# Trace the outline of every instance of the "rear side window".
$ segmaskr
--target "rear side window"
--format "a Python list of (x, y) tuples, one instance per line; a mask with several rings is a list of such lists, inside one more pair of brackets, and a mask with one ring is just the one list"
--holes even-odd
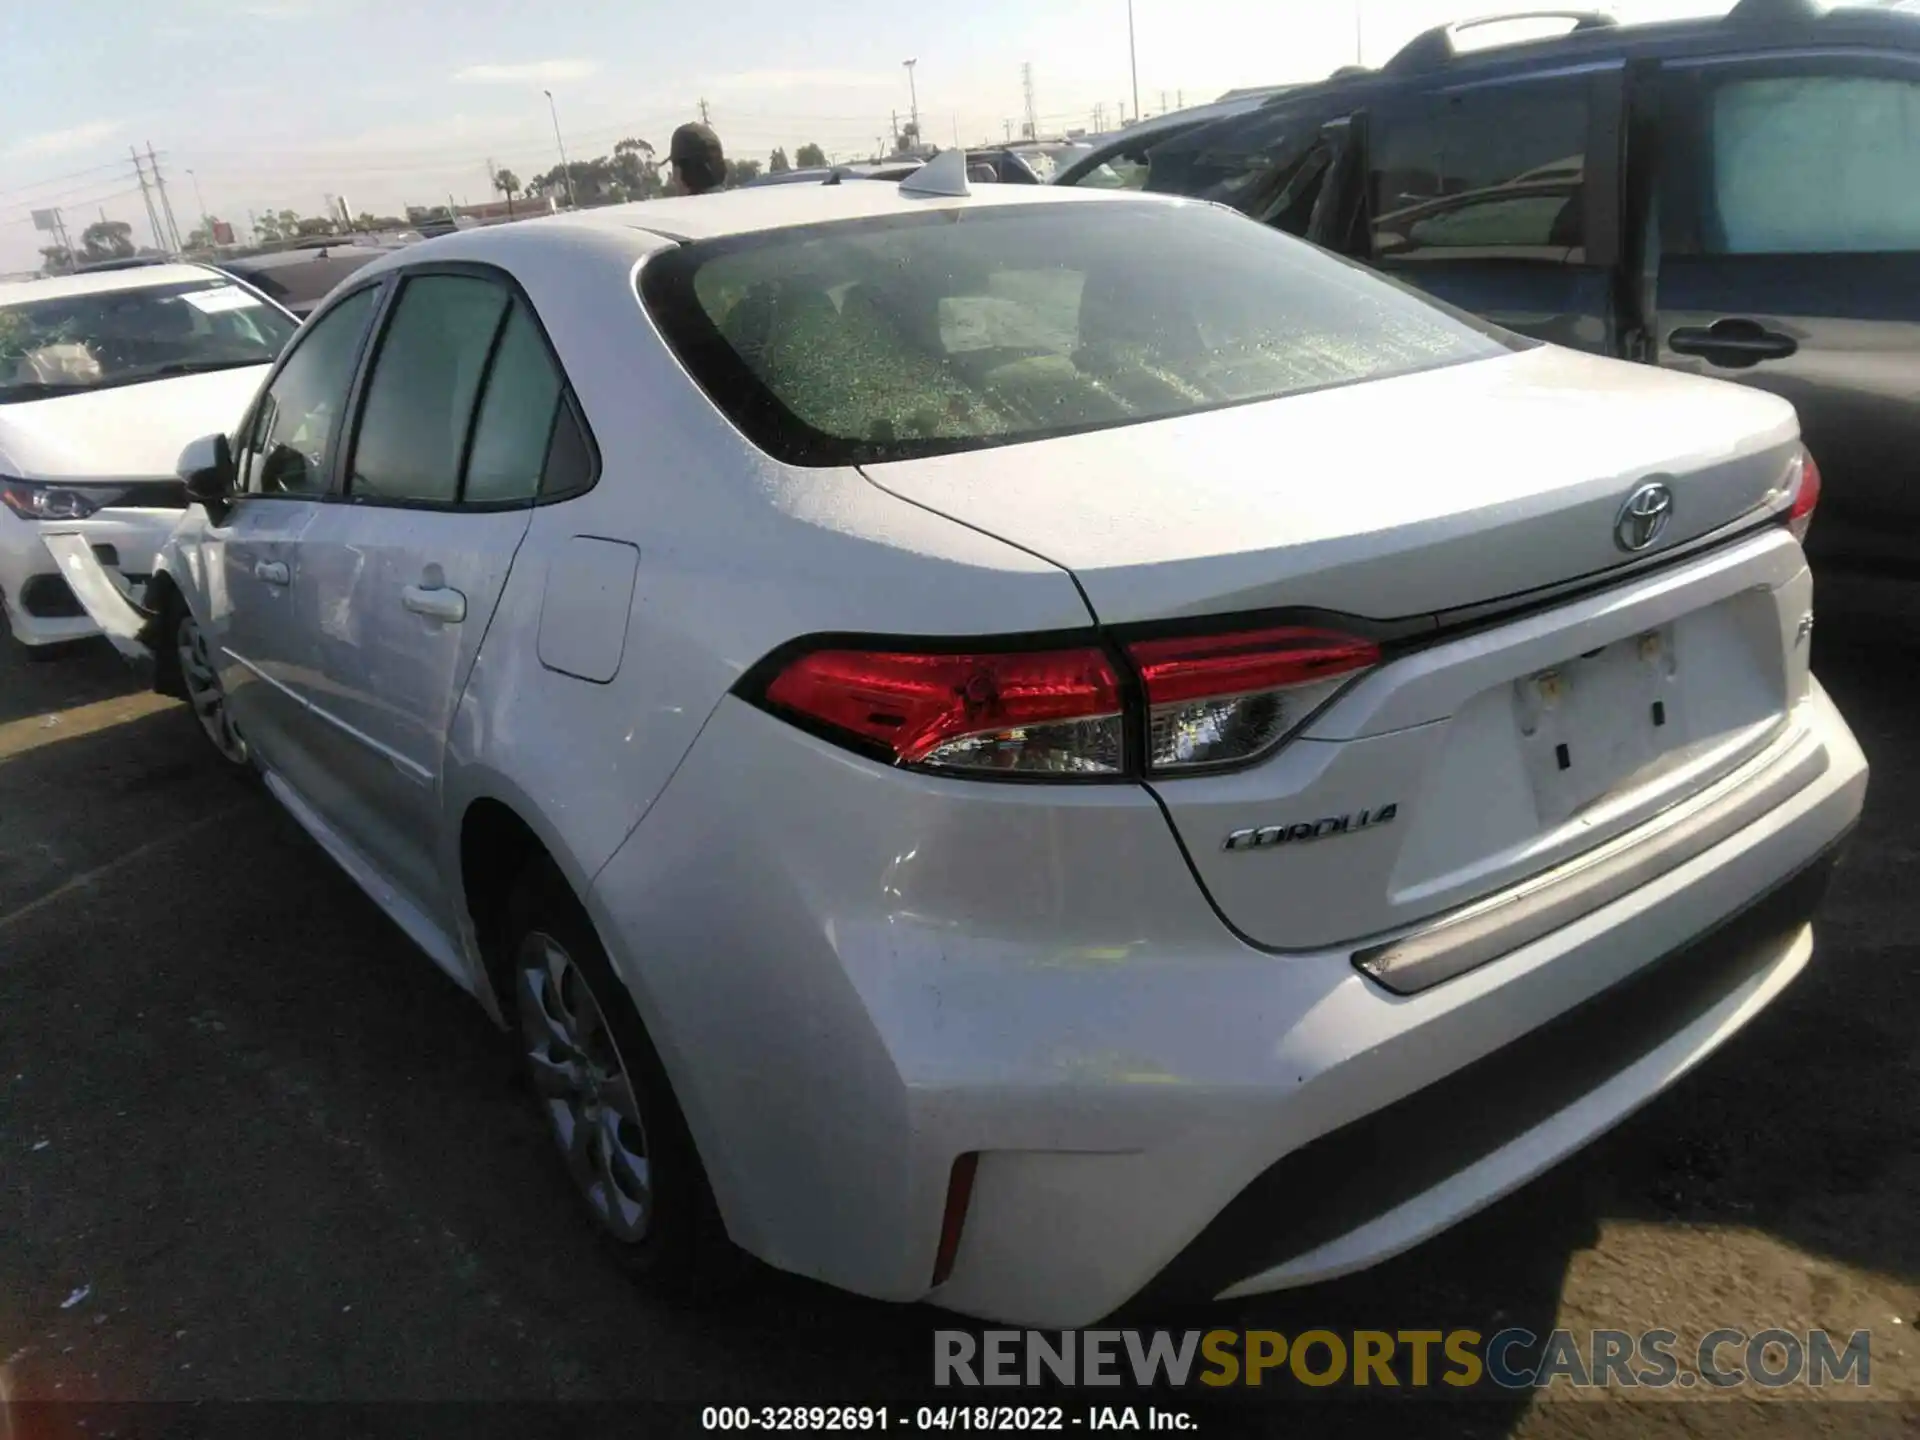
[(1385, 110), (1372, 126), (1369, 184), (1372, 254), (1379, 259), (1448, 256), (1533, 260), (1577, 264), (1585, 262), (1584, 187), (1589, 126), (1589, 86), (1584, 75), (1491, 86), (1461, 94), (1431, 96)]
[(642, 296), (671, 344), (708, 395), (763, 449), (795, 464), (839, 464), (959, 451), (1186, 414), (1500, 354), (1513, 342), (1337, 259), (1210, 205), (1028, 204), (775, 231), (687, 246), (658, 256), (641, 271)]
[(465, 501), (486, 503), (530, 499), (538, 493), (563, 385), (531, 316), (523, 304), (516, 302), (501, 337), (475, 427), (464, 492)]
[(1911, 80), (1871, 75), (1805, 75), (1747, 79), (1721, 85), (1713, 91), (1708, 117), (1712, 180), (1712, 213), (1702, 228), (1703, 249), (1718, 254), (1773, 254), (1920, 251), (1920, 85)]

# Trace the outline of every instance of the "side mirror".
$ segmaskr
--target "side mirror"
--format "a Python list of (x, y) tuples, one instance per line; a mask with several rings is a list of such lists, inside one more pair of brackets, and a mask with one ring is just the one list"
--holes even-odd
[(223, 508), (231, 498), (236, 474), (229, 441), (223, 433), (198, 438), (189, 443), (180, 456), (177, 469), (190, 501), (204, 505), (213, 513)]

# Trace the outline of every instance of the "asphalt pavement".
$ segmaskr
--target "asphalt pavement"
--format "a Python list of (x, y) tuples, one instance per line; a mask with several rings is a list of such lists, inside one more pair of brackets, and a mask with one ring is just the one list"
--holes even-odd
[[(934, 1310), (881, 1305), (766, 1271), (723, 1302), (667, 1306), (612, 1269), (574, 1204), (500, 1032), (405, 940), (257, 786), (222, 770), (181, 708), (144, 694), (104, 646), (33, 664), (0, 639), (0, 1440), (9, 1437), (4, 1396), (20, 1401), (618, 1401), (605, 1415), (696, 1429), (700, 1407), (738, 1400), (921, 1404), (931, 1399)], [(1577, 1327), (1871, 1330), (1873, 1404), (1737, 1396), (1688, 1405), (1613, 1391), (1598, 1405), (1531, 1396), (1469, 1405), (1421, 1396), (1395, 1412), (1398, 1433), (1525, 1436), (1672, 1433), (1916, 1433), (1920, 1428), (1920, 1102), (1919, 866), (1920, 626), (1906, 596), (1867, 595), (1853, 614), (1824, 594), (1814, 660), (1874, 764), (1868, 811), (1823, 912), (1814, 964), (1777, 1005), (1703, 1068), (1583, 1155), (1424, 1248), (1361, 1277), (1168, 1319), (1171, 1324), (1279, 1329)], [(1359, 1422), (1356, 1408), (1244, 1392), (1194, 1409), (1207, 1433), (1315, 1434)], [(446, 1413), (376, 1409), (415, 1417), (404, 1433), (444, 1432)], [(210, 1433), (210, 1411), (177, 1433)]]

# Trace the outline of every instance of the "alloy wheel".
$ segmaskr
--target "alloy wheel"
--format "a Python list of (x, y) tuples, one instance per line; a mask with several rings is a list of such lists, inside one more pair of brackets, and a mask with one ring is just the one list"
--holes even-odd
[(627, 1245), (645, 1240), (653, 1216), (654, 1198), (647, 1139), (632, 1078), (585, 973), (556, 938), (537, 930), (523, 939), (518, 958), (519, 1010), (527, 1063), (535, 1088), (572, 1177), (605, 1231)]
[(176, 623), (175, 640), (181, 678), (189, 701), (203, 730), (220, 754), (232, 764), (243, 765), (250, 759), (247, 744), (233, 720), (217, 667), (213, 663), (204, 633), (191, 614), (183, 612)]

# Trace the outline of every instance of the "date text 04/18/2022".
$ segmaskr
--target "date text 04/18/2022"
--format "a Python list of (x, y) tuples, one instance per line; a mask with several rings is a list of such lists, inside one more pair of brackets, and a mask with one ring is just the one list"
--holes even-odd
[(701, 1412), (701, 1428), (711, 1431), (906, 1432), (1049, 1432), (1127, 1430), (1186, 1431), (1198, 1428), (1188, 1412), (1136, 1406), (1083, 1406), (935, 1405), (912, 1409), (877, 1406), (707, 1406)]

